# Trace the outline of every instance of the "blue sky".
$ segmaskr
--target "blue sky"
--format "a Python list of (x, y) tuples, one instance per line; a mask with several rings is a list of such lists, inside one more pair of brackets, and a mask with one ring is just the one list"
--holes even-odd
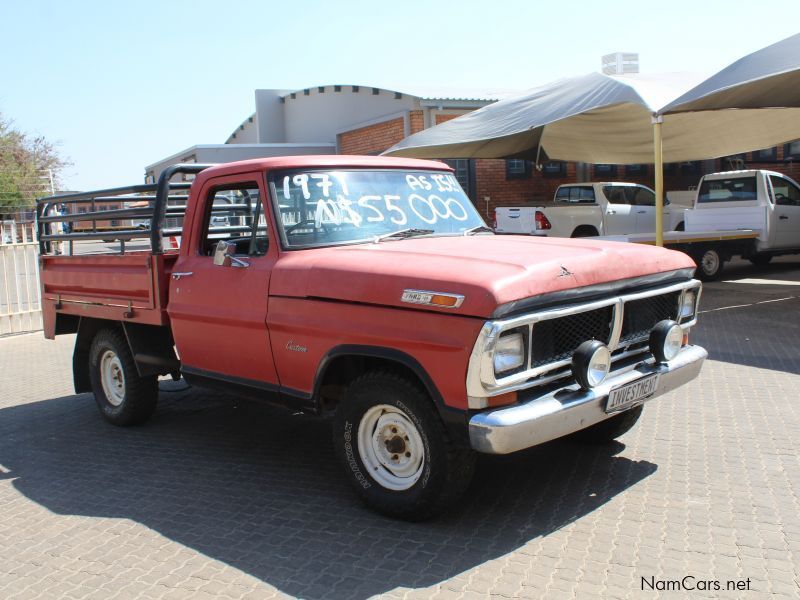
[(713, 72), (746, 54), (800, 31), (800, 2), (673, 1), (668, 3), (618, 1), (594, 2), (514, 1), (327, 1), (134, 1), (125, 2), (2, 0), (3, 34), (0, 38), (0, 112), (23, 130), (58, 143), (63, 155), (73, 162), (64, 179), (69, 189), (87, 189), (141, 182), (145, 166), (194, 144), (222, 142), (254, 109), (253, 91), (258, 88), (296, 89), (325, 84), (357, 84), (401, 90), (422, 87), (488, 87), (524, 89), (556, 79), (598, 70), (601, 54), (617, 51), (639, 52), (642, 72), (688, 71)]

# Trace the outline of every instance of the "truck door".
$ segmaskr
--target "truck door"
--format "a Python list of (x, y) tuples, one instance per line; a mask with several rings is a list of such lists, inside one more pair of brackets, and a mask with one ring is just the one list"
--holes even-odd
[[(168, 310), (175, 340), (184, 372), (198, 377), (247, 386), (252, 390), (275, 391), (279, 383), (271, 352), (271, 346), (266, 323), (270, 275), (277, 256), (277, 249), (266, 219), (264, 205), (267, 201), (261, 172), (209, 180), (200, 191), (197, 206), (189, 224), (191, 235), (184, 235), (184, 246), (172, 272)], [(232, 256), (225, 265), (214, 264), (214, 252), (220, 240), (231, 244)]]
[(776, 175), (769, 176), (774, 202), (774, 208), (770, 224), (774, 229), (774, 244), (776, 248), (800, 248), (800, 189), (792, 180)]
[(603, 216), (604, 228), (604, 234), (609, 235), (618, 235), (636, 233), (636, 215), (631, 204), (631, 194), (629, 194), (630, 186), (623, 186), (610, 184), (602, 186), (602, 190), (608, 202)]

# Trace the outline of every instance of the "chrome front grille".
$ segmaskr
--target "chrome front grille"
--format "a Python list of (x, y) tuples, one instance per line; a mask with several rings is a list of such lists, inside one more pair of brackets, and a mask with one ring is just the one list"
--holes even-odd
[(600, 308), (535, 323), (532, 331), (530, 352), (531, 356), (530, 364), (532, 368), (538, 367), (570, 358), (576, 349), (585, 341), (595, 339), (607, 344), (611, 341), (614, 306), (606, 306)]
[[(545, 384), (570, 376), (570, 364), (573, 353), (583, 342), (594, 339), (605, 343), (612, 352), (612, 364), (647, 356), (649, 352), (648, 339), (650, 331), (660, 320), (669, 319), (677, 321), (680, 304), (686, 290), (700, 288), (700, 282), (692, 280), (639, 292), (631, 292), (583, 303), (544, 309), (515, 317), (486, 322), (477, 340), (471, 357), (467, 381), (468, 395), (474, 397), (491, 396), (506, 392)], [(520, 331), (528, 344), (526, 362), (513, 372), (497, 375), (494, 371), (492, 356), (496, 342), (505, 332)], [(680, 325), (685, 328), (691, 328), (697, 320), (695, 316)]]
[(655, 325), (664, 319), (678, 320), (679, 303), (681, 292), (677, 291), (668, 293), (629, 301), (625, 303), (622, 328), (619, 344), (625, 344), (647, 338)]

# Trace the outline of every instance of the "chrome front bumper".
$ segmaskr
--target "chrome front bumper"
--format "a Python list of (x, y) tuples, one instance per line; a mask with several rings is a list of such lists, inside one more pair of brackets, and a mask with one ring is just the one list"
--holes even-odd
[(675, 389), (697, 377), (708, 352), (700, 346), (685, 346), (675, 359), (665, 364), (657, 364), (651, 359), (621, 372), (614, 373), (600, 385), (590, 390), (581, 390), (576, 384), (527, 400), (523, 397), (522, 403), (510, 407), (491, 410), (475, 414), (469, 421), (469, 434), (472, 448), (481, 452), (495, 454), (507, 454), (543, 443), (588, 427), (615, 415), (604, 412), (605, 404), (611, 390), (655, 373), (660, 374), (657, 390), (645, 400), (650, 400)]

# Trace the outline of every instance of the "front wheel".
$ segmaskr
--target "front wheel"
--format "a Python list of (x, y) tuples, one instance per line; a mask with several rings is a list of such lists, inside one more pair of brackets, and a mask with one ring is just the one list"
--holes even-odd
[(417, 383), (402, 375), (387, 371), (376, 371), (364, 374), (350, 384), (334, 420), (333, 439), (337, 454), (353, 487), (370, 508), (391, 517), (414, 521), (430, 518), (455, 503), (466, 489), (474, 472), (475, 454), (469, 449), (457, 447), (449, 438), (429, 396)]
[(720, 255), (718, 251), (712, 248), (708, 248), (697, 253), (693, 257), (697, 265), (697, 275), (700, 280), (705, 281), (714, 281), (718, 279), (722, 272), (724, 264), (724, 258)]
[(90, 379), (96, 402), (102, 415), (111, 423), (121, 426), (135, 425), (146, 421), (155, 411), (158, 395), (158, 383), (156, 375), (140, 377), (125, 337), (118, 330), (106, 329), (97, 333), (92, 343), (89, 358)]

